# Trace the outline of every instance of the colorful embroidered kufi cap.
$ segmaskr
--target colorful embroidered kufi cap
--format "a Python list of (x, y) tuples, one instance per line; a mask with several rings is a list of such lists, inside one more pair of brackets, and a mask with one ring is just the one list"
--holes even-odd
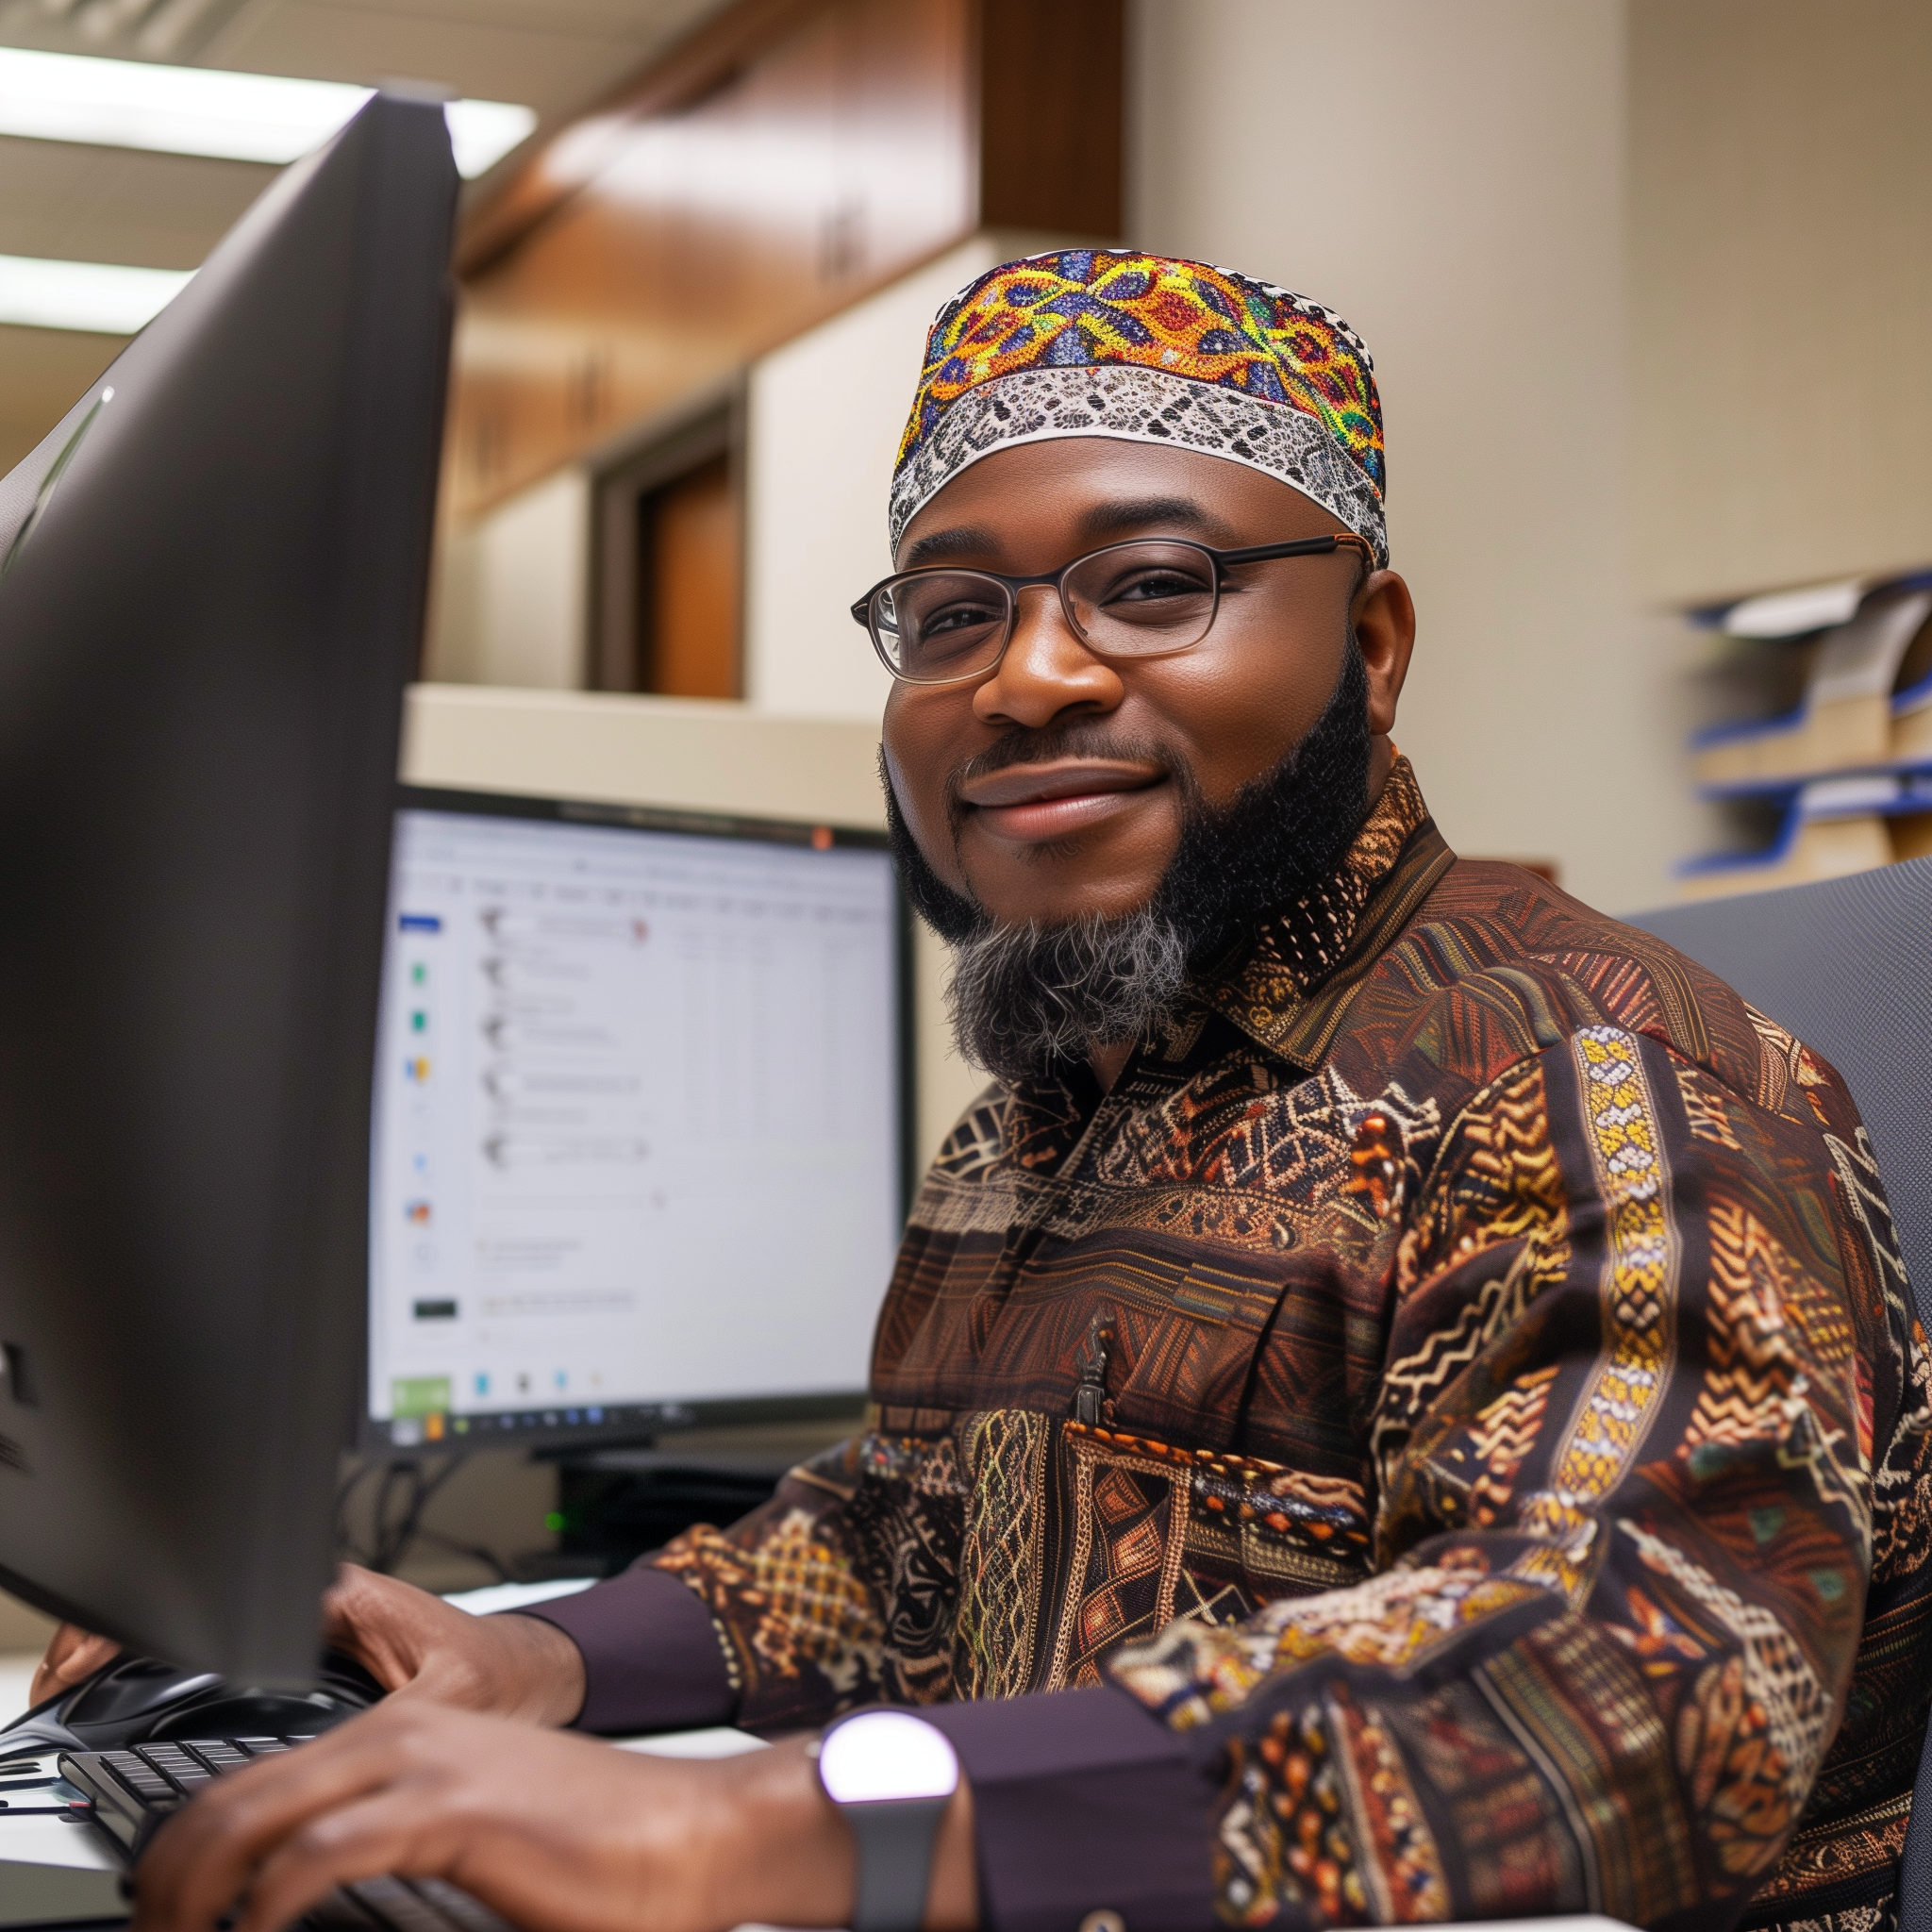
[(980, 276), (941, 310), (929, 333), (920, 384), (895, 465), (890, 506), (890, 540), (894, 551), (911, 517), (954, 476), (984, 456), (1014, 444), (1072, 436), (1114, 438), (1190, 448), (1249, 465), (1298, 490), (1370, 542), (1379, 564), (1387, 563), (1384, 435), (1371, 357), (1361, 340), (1333, 311), (1288, 291), (1195, 261), (1135, 253), (1070, 249), (1008, 262)]

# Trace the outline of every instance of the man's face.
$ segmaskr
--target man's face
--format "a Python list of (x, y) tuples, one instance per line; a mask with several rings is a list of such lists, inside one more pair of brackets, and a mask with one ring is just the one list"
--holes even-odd
[[(1118, 917), (1151, 901), (1180, 841), (1189, 793), (1216, 809), (1279, 765), (1315, 724), (1339, 681), (1352, 620), (1367, 675), (1372, 796), (1393, 757), (1388, 739), (1413, 635), (1413, 610), (1400, 577), (1379, 571), (1362, 583), (1357, 552), (1246, 565), (1227, 578), (1213, 628), (1194, 648), (1167, 658), (1104, 660), (1080, 643), (1050, 588), (1022, 592), (1013, 637), (998, 668), (974, 684), (893, 688), (883, 720), (886, 765), (907, 825), (943, 883), (977, 902), (997, 926)], [(1344, 526), (1299, 492), (1241, 464), (1188, 451), (1100, 439), (1068, 439), (1000, 450), (958, 475), (909, 524), (899, 549), (901, 569), (941, 563), (1019, 576), (1045, 573), (1107, 543), (1142, 536), (1182, 537), (1227, 549), (1337, 533)]]

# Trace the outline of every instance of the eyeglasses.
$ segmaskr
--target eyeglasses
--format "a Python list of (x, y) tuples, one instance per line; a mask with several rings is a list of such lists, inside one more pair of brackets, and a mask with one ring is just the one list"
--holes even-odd
[(1241, 549), (1218, 549), (1181, 539), (1139, 539), (1082, 555), (1054, 573), (1022, 577), (941, 566), (896, 574), (881, 581), (853, 606), (850, 613), (869, 633), (880, 660), (896, 679), (913, 685), (944, 685), (984, 677), (1000, 663), (1014, 630), (1020, 591), (1052, 586), (1072, 631), (1093, 654), (1109, 658), (1147, 658), (1186, 651), (1203, 641), (1215, 622), (1224, 580), (1231, 568), (1274, 559), (1328, 555), (1345, 548), (1359, 552), (1365, 573), (1375, 566), (1367, 540), (1346, 533)]

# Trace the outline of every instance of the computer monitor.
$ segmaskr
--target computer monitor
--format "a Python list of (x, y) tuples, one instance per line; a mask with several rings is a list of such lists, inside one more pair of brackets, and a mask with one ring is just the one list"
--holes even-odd
[(188, 284), (0, 490), (0, 1583), (33, 1603), (171, 1661), (264, 1685), (312, 1679), (339, 1457), (354, 1435), (367, 1253), (369, 1102), (402, 691), (419, 649), (440, 453), (457, 176), (440, 108), (379, 95), (322, 152), (280, 175)]
[(884, 836), (869, 832), (419, 790), (406, 793), (397, 820), (375, 1090), (366, 1444), (391, 1451), (647, 1439), (681, 1425), (829, 1412), (861, 1404), (872, 1334), (903, 1224), (909, 1174), (908, 926)]

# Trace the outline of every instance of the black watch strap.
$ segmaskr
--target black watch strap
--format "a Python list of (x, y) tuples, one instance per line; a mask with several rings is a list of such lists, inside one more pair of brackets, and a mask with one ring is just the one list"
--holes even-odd
[(858, 1883), (851, 1932), (919, 1932), (924, 1924), (937, 1830), (950, 1796), (845, 1803), (839, 1807), (853, 1830), (858, 1849)]

